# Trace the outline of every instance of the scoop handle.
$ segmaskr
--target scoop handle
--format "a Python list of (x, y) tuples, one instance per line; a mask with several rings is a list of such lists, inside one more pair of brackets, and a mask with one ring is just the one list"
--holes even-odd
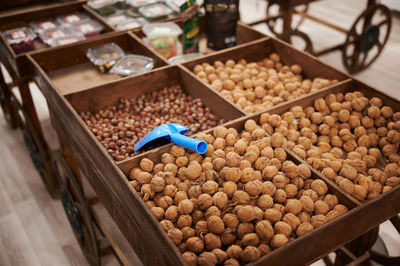
[(196, 152), (200, 154), (204, 154), (207, 150), (207, 143), (204, 141), (189, 137), (178, 133), (173, 133), (175, 134), (171, 134), (171, 141), (178, 145)]

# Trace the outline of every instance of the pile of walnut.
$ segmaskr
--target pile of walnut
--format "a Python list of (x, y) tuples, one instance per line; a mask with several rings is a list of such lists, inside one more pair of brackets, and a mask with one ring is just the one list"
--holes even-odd
[(235, 103), (247, 113), (252, 113), (261, 111), (277, 104), (297, 98), (305, 94), (311, 93), (338, 82), (337, 80), (330, 80), (322, 78), (308, 79), (303, 79), (301, 66), (296, 64), (289, 66), (281, 64), (279, 54), (273, 53), (268, 57), (258, 62), (247, 62), (242, 58), (236, 63), (232, 60), (227, 60), (225, 64), (220, 61), (216, 61), (212, 65), (205, 63), (195, 66), (193, 70), (196, 75), (205, 82), (211, 85), (211, 87), (218, 91), (229, 100)]
[(181, 252), (189, 265), (238, 265), (253, 261), (324, 224), (347, 212), (347, 207), (338, 203), (338, 198), (332, 194), (328, 194), (328, 186), (320, 179), (312, 180), (310, 168), (304, 164), (297, 165), (288, 160), (285, 150), (270, 137), (266, 137), (266, 131), (256, 124), (255, 120), (248, 120), (245, 124), (245, 130), (239, 134), (234, 128), (216, 127), (212, 135), (201, 134), (197, 137), (208, 142), (208, 149), (204, 156), (194, 153), (189, 153), (180, 147), (174, 146), (161, 156), (161, 163), (155, 164), (147, 158), (141, 160), (140, 167), (134, 168), (130, 171), (130, 183), (143, 199)]
[(383, 105), (383, 101), (376, 97), (368, 99), (359, 91), (346, 93), (330, 94), (323, 98), (316, 99), (313, 105), (308, 107), (294, 106), (287, 112), (281, 115), (275, 115), (264, 114), (259, 118), (264, 130), (272, 135), (272, 147), (284, 145), (315, 168), (321, 170), (324, 176), (336, 182), (341, 188), (361, 201), (373, 198), (389, 190), (400, 183), (400, 156), (399, 152), (400, 136), (400, 112), (394, 113), (391, 107)]

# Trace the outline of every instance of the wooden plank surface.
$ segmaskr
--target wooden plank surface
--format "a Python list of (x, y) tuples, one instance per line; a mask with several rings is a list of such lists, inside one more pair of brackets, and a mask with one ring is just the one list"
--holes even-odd
[(32, 243), (29, 239), (20, 220), (15, 212), (14, 212), (7, 215), (0, 217), (0, 265), (8, 266), (21, 265), (31, 265), (33, 266), (40, 265), (40, 263), (35, 252), (33, 248)]

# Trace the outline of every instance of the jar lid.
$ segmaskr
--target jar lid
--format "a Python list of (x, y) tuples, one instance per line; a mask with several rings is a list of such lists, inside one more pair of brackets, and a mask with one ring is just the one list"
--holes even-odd
[(154, 65), (154, 59), (153, 59), (149, 57), (138, 55), (130, 54), (128, 55), (127, 55), (123, 58), (116, 64), (114, 66), (110, 71), (110, 73), (113, 73), (126, 76), (129, 75), (133, 75), (145, 72), (150, 70), (153, 69)]
[(116, 62), (118, 61), (125, 56), (125, 54), (121, 47), (116, 44), (113, 42), (94, 47), (88, 49), (86, 55), (92, 63), (96, 65), (100, 65), (105, 64), (111, 61), (115, 61)]

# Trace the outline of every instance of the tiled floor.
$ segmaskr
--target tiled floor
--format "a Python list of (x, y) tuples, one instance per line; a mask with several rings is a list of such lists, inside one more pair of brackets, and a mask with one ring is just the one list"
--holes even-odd
[[(17, 130), (11, 130), (7, 127), (2, 114), (0, 117), (0, 265), (83, 265), (87, 264), (72, 233), (60, 202), (51, 199), (47, 193), (31, 161), (24, 145), (21, 132)], [(400, 22), (399, 18), (395, 18), (391, 37), (380, 58), (367, 70), (357, 75), (358, 78), (400, 99)], [(354, 19), (362, 11), (366, 1), (338, 0), (340, 1), (322, 1), (312, 5), (310, 9), (311, 14), (324, 17), (344, 27), (349, 27)], [(310, 22), (305, 21), (300, 29), (310, 34), (314, 42), (315, 47), (322, 48), (342, 41), (344, 37)], [(46, 101), (35, 86), (31, 83), (36, 106), (47, 138), (53, 148), (57, 145), (56, 136), (50, 125)], [(246, 23), (265, 16), (265, 2), (258, 0), (241, 1), (242, 18)], [(390, 255), (400, 256), (400, 236), (387, 221), (381, 227), (380, 236), (384, 239)], [(340, 53), (336, 52), (320, 58), (325, 62), (342, 69)], [(104, 260), (106, 265), (117, 265), (116, 259), (109, 257)], [(258, 25), (257, 29), (266, 31), (265, 25)], [(324, 265), (321, 261), (314, 265)]]

